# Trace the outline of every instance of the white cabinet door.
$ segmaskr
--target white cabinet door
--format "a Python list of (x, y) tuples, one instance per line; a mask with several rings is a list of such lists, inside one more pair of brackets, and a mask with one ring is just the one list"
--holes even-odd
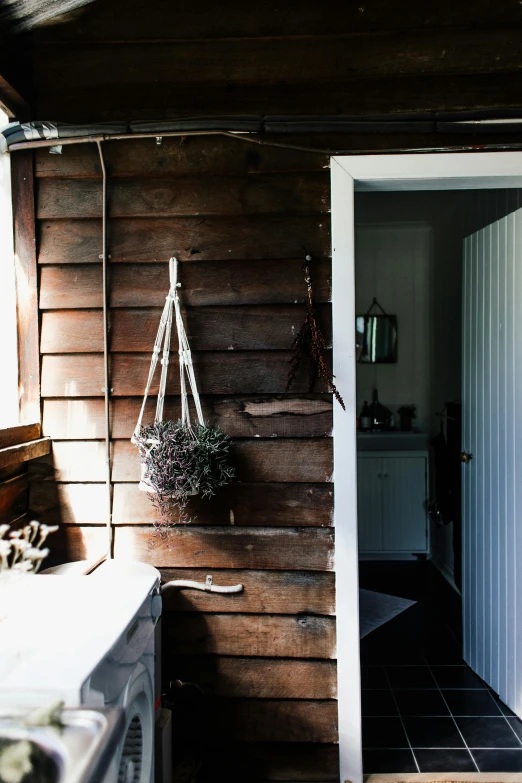
[(383, 550), (390, 551), (425, 552), (427, 547), (426, 485), (426, 459), (422, 457), (407, 457), (394, 456), (382, 459), (382, 534)]
[(358, 517), (358, 533), (359, 551), (374, 552), (381, 551), (383, 547), (382, 530), (382, 459), (378, 457), (365, 457), (358, 459), (357, 465)]

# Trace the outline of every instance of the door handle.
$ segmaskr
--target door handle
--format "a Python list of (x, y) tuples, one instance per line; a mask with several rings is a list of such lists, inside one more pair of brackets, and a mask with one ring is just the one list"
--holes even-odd
[(461, 462), (466, 464), (470, 462), (473, 458), (473, 454), (462, 451), (460, 454), (460, 460)]

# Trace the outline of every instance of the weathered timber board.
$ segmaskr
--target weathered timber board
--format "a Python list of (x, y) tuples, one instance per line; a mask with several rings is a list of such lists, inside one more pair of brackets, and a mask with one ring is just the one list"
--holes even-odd
[[(176, 218), (115, 219), (111, 221), (109, 248), (112, 262), (166, 262), (173, 255), (182, 260), (213, 260), (282, 259), (302, 257), (305, 251), (311, 255), (325, 257), (330, 254), (330, 222), (328, 217), (317, 215), (253, 215), (222, 217), (207, 216)], [(78, 263), (99, 263), (101, 240), (101, 220), (52, 220), (39, 222), (39, 262), (47, 264)]]
[(285, 781), (297, 783), (333, 783), (339, 781), (339, 750), (337, 744), (301, 744), (297, 747), (291, 743), (236, 743), (222, 740), (214, 745), (210, 740), (208, 744), (208, 758), (200, 776), (202, 783), (230, 783), (230, 781), (247, 781), (251, 779), (252, 770), (256, 771), (257, 781)]
[(272, 658), (246, 658), (215, 656), (209, 656), (203, 659), (186, 656), (170, 656), (167, 651), (163, 661), (163, 672), (167, 677), (179, 679), (185, 682), (195, 682), (208, 694), (215, 697), (232, 698), (281, 699), (335, 699), (337, 694), (336, 663), (331, 661), (288, 660)]
[(105, 483), (58, 483), (53, 480), (53, 469), (51, 465), (41, 462), (35, 462), (31, 467), (31, 478), (29, 496), (29, 509), (39, 520), (48, 524), (102, 525), (107, 521), (107, 491)]
[(230, 0), (218, 6), (211, 2), (203, 2), (184, 8), (183, 15), (170, 0), (155, 0), (154, 13), (139, 0), (127, 0), (125, 14), (121, 14), (121, 6), (118, 0), (106, 0), (102, 6), (93, 4), (82, 10), (73, 23), (38, 27), (35, 31), (37, 42), (44, 47), (58, 41), (74, 41), (80, 47), (84, 41), (123, 42), (131, 40), (153, 40), (208, 38), (250, 37), (311, 35), (320, 36), (342, 32), (354, 34), (371, 33), (382, 30), (416, 30), (424, 28), (515, 26), (522, 24), (522, 13), (518, 4), (479, 0), (474, 3), (472, 19), (467, 5), (444, 0), (434, 5), (419, 3), (415, 0), (377, 0), (366, 6), (348, 4), (342, 0), (330, 0), (320, 5), (312, 1), (288, 0), (278, 2), (277, 9), (266, 3), (260, 3), (254, 7), (246, 5), (239, 0)]
[(186, 526), (172, 528), (165, 540), (154, 534), (154, 528), (120, 527), (115, 528), (115, 558), (141, 560), (157, 567), (191, 567), (326, 571), (333, 570), (333, 530), (325, 528), (232, 528), (225, 530), (218, 528)]
[[(302, 305), (257, 305), (238, 307), (218, 307), (184, 308), (184, 322), (192, 350), (209, 351), (232, 350), (290, 350), (304, 320), (304, 311)], [(101, 310), (61, 310), (42, 313), (40, 349), (41, 353), (98, 353), (103, 351), (103, 314)], [(144, 352), (151, 351), (155, 341), (162, 312), (159, 308), (111, 309), (109, 316), (109, 350), (116, 352)], [(331, 308), (329, 304), (316, 306), (317, 320), (327, 344), (331, 346)], [(176, 337), (171, 348), (176, 349)]]
[[(234, 441), (231, 448), (230, 459), (236, 473), (236, 481), (254, 483), (260, 482), (295, 483), (322, 483), (331, 481), (332, 467), (332, 442), (330, 438), (301, 439), (297, 447), (293, 439), (256, 439)], [(33, 475), (52, 468), (55, 480), (61, 482), (103, 482), (105, 478), (105, 443), (101, 441), (53, 441), (52, 453), (28, 468)], [(138, 482), (141, 476), (137, 448), (129, 440), (116, 440), (111, 443), (112, 469), (112, 480), (116, 482)]]
[[(328, 171), (274, 175), (178, 177), (174, 179), (145, 179), (108, 180), (108, 202), (109, 218), (141, 217), (172, 217), (202, 215), (224, 215), (328, 212), (330, 203)], [(102, 190), (100, 181), (85, 179), (47, 179), (39, 180), (37, 192), (37, 215), (38, 219), (77, 218), (100, 218), (102, 213)]]
[[(175, 138), (164, 137), (161, 146), (157, 146), (154, 139), (142, 139), (119, 141), (112, 141), (104, 146), (104, 158), (109, 178), (120, 177), (184, 177), (192, 175), (221, 175), (262, 174), (291, 172), (322, 171), (329, 165), (328, 156), (315, 153), (296, 151), (289, 155), (287, 150), (269, 146), (255, 146), (237, 139), (221, 136)], [(101, 178), (101, 169), (98, 151), (94, 144), (68, 146), (61, 155), (49, 155), (48, 150), (37, 150), (35, 157), (35, 173), (38, 178)], [(290, 135), (287, 143), (322, 148), (316, 137), (310, 135), (305, 139), (300, 136)], [(280, 142), (277, 136), (264, 135), (262, 140)]]
[[(197, 352), (192, 355), (200, 394), (234, 395), (239, 394), (280, 394), (285, 392), (292, 351), (264, 351), (248, 352), (228, 351), (224, 352)], [(42, 397), (101, 397), (104, 382), (102, 354), (65, 354), (61, 355), (43, 355), (42, 360)], [(111, 385), (114, 396), (138, 396), (143, 395), (150, 365), (150, 354), (131, 354), (117, 353), (110, 356)], [(179, 395), (179, 375), (176, 358), (172, 356), (167, 383), (167, 395)], [(292, 393), (310, 392), (308, 370), (308, 363), (304, 363), (291, 388)], [(324, 382), (318, 381), (312, 391), (325, 393), (326, 389)], [(158, 393), (158, 376), (151, 385), (151, 396)]]
[(331, 439), (302, 439), (297, 445), (293, 439), (272, 439), (264, 440), (236, 441), (231, 451), (231, 457), (236, 469), (237, 481), (246, 481), (252, 480), (261, 481), (281, 481), (284, 475), (288, 481), (327, 482), (332, 480), (333, 463), (332, 444)]
[(331, 659), (335, 659), (335, 622), (333, 618), (310, 615), (295, 616), (242, 614), (176, 614), (166, 613), (164, 617), (163, 634), (165, 649), (171, 654), (196, 655), (213, 654), (236, 656)]
[[(202, 396), (201, 400), (204, 419), (210, 426), (219, 427), (227, 434), (234, 438), (249, 437), (318, 437), (330, 435), (332, 428), (332, 397), (324, 395), (313, 397), (309, 395), (248, 396), (249, 395), (230, 397)], [(84, 398), (80, 399), (45, 399), (43, 407), (43, 433), (55, 440), (84, 440), (105, 438), (105, 418), (104, 401), (100, 398)], [(111, 400), (111, 434), (114, 439), (130, 438), (134, 432), (142, 401), (139, 397), (123, 397)], [(180, 417), (181, 405), (179, 397), (165, 397), (164, 417), (174, 419)], [(153, 398), (147, 401), (144, 417), (144, 423), (153, 422), (157, 400)]]
[(61, 46), (55, 56), (42, 58), (35, 73), (37, 87), (56, 83), (65, 91), (73, 88), (81, 92), (83, 88), (104, 85), (192, 84), (196, 91), (198, 83), (221, 83), (286, 82), (295, 85), (320, 78), (326, 83), (343, 78), (386, 78), (392, 76), (474, 74), (519, 71), (522, 56), (519, 30), (511, 28), (474, 29), (469, 27), (456, 30), (438, 29), (402, 31), (386, 31), (369, 37), (340, 35), (278, 38), (212, 39), (187, 41), (122, 43), (118, 45), (118, 58), (114, 57), (114, 46), (85, 43), (80, 49), (74, 44)]
[(0, 449), (18, 445), (30, 441), (40, 439), (41, 431), (40, 423), (35, 423), (33, 424), (21, 425), (0, 430)]
[[(235, 139), (218, 136), (184, 137), (182, 144), (179, 138), (164, 137), (159, 148), (152, 139), (112, 141), (104, 146), (104, 157), (109, 177), (172, 177), (192, 175), (219, 175), (285, 172), (290, 171), (320, 171), (329, 166), (329, 155), (246, 143), (239, 138)], [(343, 133), (285, 134), (283, 143), (320, 150), (376, 150), (397, 149), (398, 144), (407, 149), (416, 149), (428, 146), (440, 146), (477, 143), (477, 135), (465, 134), (421, 133), (364, 133), (362, 128), (360, 133)], [(35, 150), (35, 175), (39, 178), (102, 178), (98, 151), (93, 143), (65, 147), (62, 155), (50, 155), (47, 149)], [(488, 134), (488, 143), (509, 142), (510, 134)], [(276, 134), (263, 134), (263, 141), (281, 143), (281, 137)]]
[(171, 580), (186, 579), (204, 582), (207, 574), (211, 574), (215, 585), (228, 585), (243, 584), (244, 588), (243, 592), (238, 594), (227, 594), (211, 593), (186, 589), (168, 588), (163, 593), (163, 611), (222, 613), (233, 612), (263, 614), (306, 614), (335, 615), (335, 575), (329, 571), (325, 573), (292, 571), (288, 572), (270, 571), (207, 569), (178, 569), (162, 568), (161, 573), (164, 583)]
[(51, 450), (51, 441), (47, 438), (43, 438), (12, 446), (7, 447), (0, 450), (0, 468), (32, 460), (49, 454)]
[[(277, 527), (300, 526), (322, 527), (331, 525), (333, 513), (333, 488), (331, 484), (288, 483), (232, 484), (220, 489), (214, 497), (207, 499), (196, 497), (189, 502), (187, 512), (192, 522), (202, 525), (271, 526)], [(116, 484), (114, 488), (113, 509), (113, 520), (115, 524), (153, 524), (159, 517), (147, 495), (139, 490), (136, 484)], [(171, 522), (179, 521), (173, 510)]]
[(10, 465), (0, 469), (0, 482), (3, 482), (15, 477), (19, 476), (28, 472), (28, 463), (18, 463), (20, 464)]
[(0, 524), (10, 523), (25, 513), (28, 507), (28, 478), (26, 473), (6, 480), (0, 483)]
[[(201, 261), (197, 263), (182, 263), (177, 275), (182, 283), (182, 297), (184, 305), (195, 306), (287, 304), (306, 302), (306, 288), (303, 284), (302, 257), (295, 259), (275, 259), (236, 261)], [(101, 264), (84, 265), (68, 264), (59, 266), (42, 266), (40, 278), (40, 308), (44, 310), (94, 308), (102, 306)], [(110, 266), (109, 302), (111, 307), (162, 307), (169, 287), (168, 266), (167, 262), (161, 264), (114, 264)], [(314, 302), (328, 302), (331, 297), (331, 263), (329, 259), (313, 258)]]
[(95, 560), (106, 554), (108, 550), (108, 533), (105, 526), (93, 527), (95, 526), (61, 525), (59, 529), (49, 540), (50, 555), (45, 562), (46, 567), (72, 561), (85, 560)]
[[(40, 114), (50, 116), (66, 115), (69, 122), (90, 122), (94, 115), (100, 120), (128, 120), (129, 116), (138, 116), (147, 120), (168, 119), (174, 115), (197, 116), (213, 114), (308, 115), (312, 104), (315, 116), (332, 115), (383, 114), (404, 111), (449, 111), (486, 108), (520, 107), (519, 73), (508, 73), (482, 73), (479, 78), (474, 74), (397, 76), (349, 80), (345, 74), (338, 74), (336, 80), (329, 80), (326, 90), (324, 80), (312, 80), (304, 84), (288, 82), (239, 84), (221, 83), (199, 84), (197, 90), (190, 84), (109, 85), (76, 91), (72, 88), (65, 93), (60, 85), (48, 85), (39, 92)], [(405, 149), (439, 146), (428, 136), (424, 144), (412, 143), (397, 133), (395, 148)], [(374, 149), (371, 135), (366, 145), (356, 141), (342, 149)], [(459, 145), (464, 138), (459, 134), (454, 134), (454, 144)], [(484, 144), (484, 136), (477, 135), (477, 144)]]
[[(323, 527), (331, 526), (333, 509), (333, 487), (329, 484), (233, 484), (223, 488), (211, 499), (196, 497), (190, 501), (187, 511), (192, 522), (199, 525), (292, 527), (297, 526)], [(88, 524), (101, 524), (106, 521), (107, 504), (105, 483), (65, 483), (53, 481), (53, 467), (46, 463), (39, 462), (31, 467), (30, 508), (41, 520), (49, 523)], [(113, 493), (113, 523), (117, 525), (142, 524), (153, 524), (158, 521), (159, 515), (147, 494), (139, 490), (136, 483), (114, 484)], [(173, 510), (171, 521), (175, 524), (179, 519)]]
[(211, 699), (206, 706), (213, 728), (214, 740), (226, 740), (231, 737), (238, 741), (255, 742), (334, 743), (338, 741), (337, 717), (337, 701), (307, 700), (231, 699)]

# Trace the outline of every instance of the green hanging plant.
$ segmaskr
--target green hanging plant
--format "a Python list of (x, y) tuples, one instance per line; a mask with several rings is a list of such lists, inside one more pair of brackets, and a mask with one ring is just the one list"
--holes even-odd
[(142, 464), (146, 468), (144, 481), (149, 487), (151, 501), (160, 514), (160, 521), (156, 526), (159, 532), (166, 532), (175, 513), (179, 522), (186, 523), (190, 521), (186, 508), (191, 497), (198, 494), (205, 498), (215, 495), (216, 491), (234, 478), (235, 473), (229, 462), (231, 439), (220, 430), (199, 423), (187, 428), (180, 418), (176, 421), (166, 420), (142, 428), (135, 440)]

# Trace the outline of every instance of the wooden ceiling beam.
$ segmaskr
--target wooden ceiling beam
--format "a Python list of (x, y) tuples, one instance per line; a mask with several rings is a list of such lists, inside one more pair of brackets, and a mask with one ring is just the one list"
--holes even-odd
[(16, 119), (23, 122), (30, 119), (30, 109), (29, 105), (25, 100), (11, 84), (0, 74), (0, 106), (6, 113), (10, 119)]

